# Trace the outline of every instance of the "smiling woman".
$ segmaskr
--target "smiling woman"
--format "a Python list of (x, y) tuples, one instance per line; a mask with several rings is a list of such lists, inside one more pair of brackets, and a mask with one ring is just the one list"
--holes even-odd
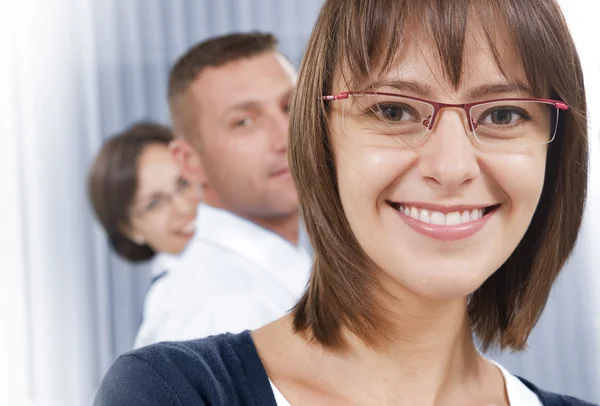
[(180, 175), (177, 165), (169, 150), (169, 145), (173, 138), (171, 131), (168, 127), (150, 123), (139, 123), (108, 140), (104, 145), (90, 169), (88, 181), (90, 199), (98, 218), (108, 235), (111, 246), (124, 258), (132, 262), (146, 261), (154, 257), (155, 253), (180, 254), (194, 235), (195, 222), (200, 196), (199, 188)]
[(326, 0), (309, 41), (291, 110), (289, 151), (291, 172), (297, 186), (302, 212), (316, 257), (308, 287), (291, 314), (252, 332), (215, 336), (195, 341), (154, 345), (121, 357), (108, 372), (95, 401), (99, 405), (137, 404), (206, 405), (252, 404), (269, 405), (500, 405), (523, 406), (589, 404), (576, 399), (545, 391), (482, 356), (476, 345), (522, 351), (546, 303), (552, 286), (574, 246), (582, 219), (586, 193), (588, 155), (585, 94), (579, 58), (560, 9), (554, 0)]
[[(454, 2), (446, 7), (410, 1), (356, 2), (346, 7), (336, 1), (327, 2), (305, 59), (305, 82), (301, 78), (291, 125), (291, 159), (307, 216), (305, 220), (317, 254), (312, 286), (296, 309), (295, 328), (315, 335), (320, 342), (336, 348), (343, 342), (341, 331), (346, 327), (370, 344), (381, 344), (389, 334), (382, 333), (390, 323), (387, 315), (397, 305), (377, 299), (381, 294), (406, 301), (415, 294), (435, 301), (459, 297), (468, 302), (470, 322), (485, 347), (495, 344), (520, 350), (539, 316), (553, 282), (572, 249), (582, 217), (586, 187), (587, 144), (585, 95), (578, 56), (557, 3), (532, 0), (518, 4), (513, 2)], [(338, 40), (337, 51), (332, 53), (323, 37)], [(315, 317), (325, 308), (336, 317)], [(331, 288), (342, 280), (348, 281), (347, 289)], [(307, 70), (320, 79), (308, 79)], [(316, 176), (328, 167), (327, 176)]]

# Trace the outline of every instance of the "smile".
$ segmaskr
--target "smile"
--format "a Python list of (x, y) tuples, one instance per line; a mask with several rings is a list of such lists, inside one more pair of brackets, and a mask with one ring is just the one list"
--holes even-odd
[(274, 178), (289, 177), (291, 176), (291, 173), (288, 167), (275, 171), (270, 174), (270, 177)]
[(195, 232), (196, 224), (195, 218), (194, 218), (174, 233), (176, 234), (186, 238), (191, 238)]
[(388, 201), (387, 203), (400, 214), (403, 221), (412, 229), (422, 234), (435, 239), (446, 241), (451, 241), (463, 239), (471, 236), (481, 230), (490, 217), (495, 213), (500, 206), (499, 204), (487, 206), (460, 206), (446, 207), (438, 206), (420, 207), (416, 205), (412, 205), (393, 202)]
[(397, 210), (414, 219), (428, 224), (441, 225), (446, 225), (450, 226), (469, 223), (480, 219), (485, 215), (494, 210), (499, 205), (453, 211), (449, 213), (411, 206), (390, 202), (390, 204)]

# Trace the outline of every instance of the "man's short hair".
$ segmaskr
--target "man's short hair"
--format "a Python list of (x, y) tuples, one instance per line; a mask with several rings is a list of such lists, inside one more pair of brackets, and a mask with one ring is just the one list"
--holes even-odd
[(207, 67), (218, 67), (239, 59), (248, 58), (267, 52), (277, 50), (278, 41), (275, 36), (269, 33), (252, 32), (248, 33), (233, 33), (208, 39), (195, 45), (177, 60), (171, 70), (169, 75), (168, 94), (169, 106), (174, 129), (177, 135), (185, 134), (186, 123), (186, 116), (181, 106), (186, 104), (178, 102), (187, 92), (191, 84), (197, 79), (199, 74)]

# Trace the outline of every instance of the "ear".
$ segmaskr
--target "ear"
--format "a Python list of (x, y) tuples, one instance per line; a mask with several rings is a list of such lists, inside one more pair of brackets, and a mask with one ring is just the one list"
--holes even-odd
[(207, 184), (206, 173), (200, 156), (196, 149), (186, 140), (182, 138), (177, 138), (170, 143), (169, 150), (176, 161), (183, 176), (192, 182), (204, 186)]
[(138, 245), (144, 245), (146, 242), (142, 235), (136, 234), (134, 234), (132, 240)]
[(136, 244), (141, 246), (142, 245), (146, 244), (146, 240), (143, 235), (135, 230), (129, 225), (123, 225), (119, 227), (124, 236), (125, 236), (136, 243)]

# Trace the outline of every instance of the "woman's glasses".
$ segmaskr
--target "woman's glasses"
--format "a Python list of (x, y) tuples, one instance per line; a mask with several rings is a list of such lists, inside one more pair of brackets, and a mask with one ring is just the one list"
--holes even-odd
[(200, 195), (200, 190), (185, 178), (179, 177), (176, 184), (175, 189), (172, 193), (157, 193), (153, 195), (146, 201), (138, 205), (132, 212), (133, 215), (139, 217), (171, 211), (173, 206), (173, 199), (177, 196), (191, 202)]
[(469, 130), (480, 144), (496, 149), (512, 151), (547, 144), (554, 140), (556, 135), (560, 110), (568, 110), (568, 106), (563, 101), (535, 98), (505, 98), (465, 104), (446, 104), (394, 93), (372, 92), (341, 92), (336, 95), (324, 96), (322, 100), (339, 100), (342, 104), (342, 121), (345, 132), (354, 135), (380, 135), (399, 138), (410, 146), (421, 146), (427, 139), (426, 134), (432, 129), (439, 112), (443, 108), (459, 108), (465, 111)]

